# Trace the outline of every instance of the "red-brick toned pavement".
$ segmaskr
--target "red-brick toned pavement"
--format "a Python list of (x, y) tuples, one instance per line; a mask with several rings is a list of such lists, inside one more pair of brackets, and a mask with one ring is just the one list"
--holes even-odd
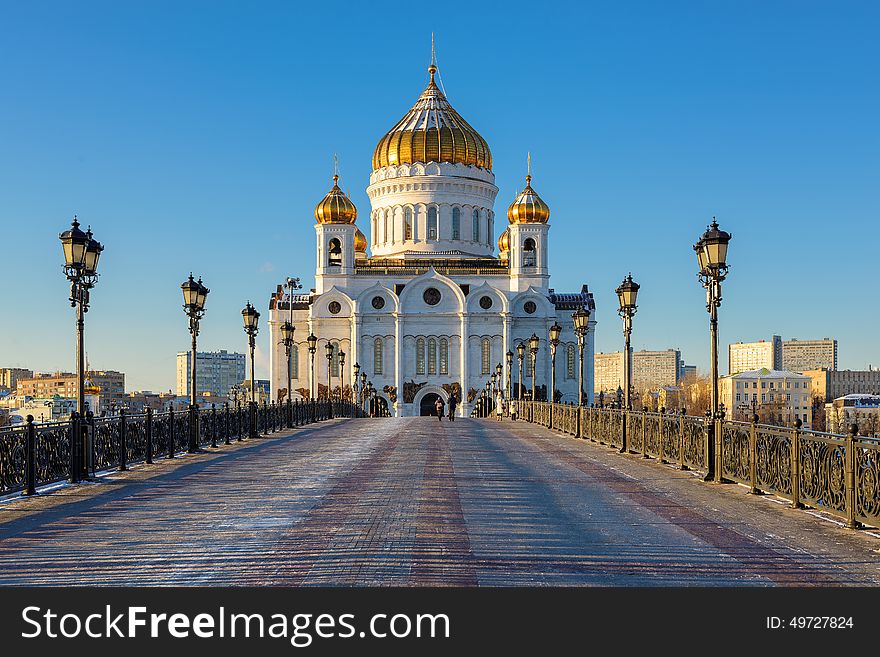
[(335, 420), (217, 450), (101, 477), (95, 483), (63, 487), (34, 499), (10, 498), (0, 501), (0, 584), (91, 585), (516, 585), (687, 586), (880, 585), (880, 533), (847, 530), (813, 512), (789, 509), (770, 496), (749, 496), (741, 486), (706, 484), (693, 474), (523, 423), (465, 420), (437, 422), (434, 418)]

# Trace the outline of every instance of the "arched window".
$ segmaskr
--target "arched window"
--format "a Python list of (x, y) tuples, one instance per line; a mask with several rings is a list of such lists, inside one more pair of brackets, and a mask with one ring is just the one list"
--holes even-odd
[(430, 338), (427, 343), (427, 352), (428, 374), (437, 374), (437, 343), (434, 338)]
[(576, 377), (576, 365), (577, 361), (576, 356), (576, 350), (574, 345), (569, 345), (567, 348), (567, 377), (571, 379)]
[(374, 339), (373, 350), (374, 352), (373, 357), (374, 361), (373, 370), (374, 375), (379, 375), (383, 374), (383, 343), (381, 338), (378, 337)]
[(404, 240), (413, 240), (413, 212), (411, 208), (406, 208), (404, 214)]
[(489, 338), (483, 338), (481, 345), (481, 375), (489, 375), (491, 367), (491, 344)]
[(428, 208), (427, 215), (427, 239), (436, 240), (438, 227), (437, 224), (437, 208), (432, 206)]
[(372, 222), (372, 243), (377, 245), (378, 241), (378, 222), (380, 214), (379, 212), (375, 212), (374, 219)]
[(460, 208), (454, 207), (452, 211), (452, 240), (460, 240)]
[(442, 337), (439, 344), (439, 357), (440, 361), (439, 368), (439, 372), (442, 376), (448, 374), (448, 340)]
[(391, 241), (390, 220), (390, 214), (386, 212), (384, 219), (384, 228), (383, 241), (387, 243)]
[(420, 337), (416, 341), (416, 373), (424, 375), (425, 373), (425, 339)]
[(339, 377), (339, 353), (340, 349), (338, 343), (333, 343), (333, 349), (332, 356), (330, 360), (330, 373), (331, 377)]
[(488, 216), (487, 244), (491, 245), (492, 243), (494, 232), (494, 228), (493, 213), (489, 210)]
[(299, 349), (297, 345), (293, 345), (291, 352), (291, 375), (293, 379), (298, 379), (299, 359)]
[(342, 263), (342, 254), (341, 243), (339, 239), (333, 237), (328, 244), (328, 265), (333, 266), (340, 266)]
[(473, 242), (480, 242), (479, 210), (475, 209), (474, 208), (472, 218)]
[(522, 266), (525, 267), (532, 267), (536, 266), (536, 245), (534, 239), (528, 237), (523, 243)]

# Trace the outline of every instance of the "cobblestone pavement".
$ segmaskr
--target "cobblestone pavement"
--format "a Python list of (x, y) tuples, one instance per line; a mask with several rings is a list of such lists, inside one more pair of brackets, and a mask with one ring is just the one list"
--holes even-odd
[(852, 532), (812, 512), (789, 509), (770, 496), (749, 496), (741, 486), (706, 484), (693, 474), (523, 423), (465, 420), (437, 422), (434, 418), (336, 420), (263, 439), (102, 477), (92, 484), (63, 487), (34, 499), (10, 498), (0, 502), (0, 584), (227, 585), (586, 585), (615, 586), (694, 585), (706, 586), (837, 585), (880, 585), (880, 532)]

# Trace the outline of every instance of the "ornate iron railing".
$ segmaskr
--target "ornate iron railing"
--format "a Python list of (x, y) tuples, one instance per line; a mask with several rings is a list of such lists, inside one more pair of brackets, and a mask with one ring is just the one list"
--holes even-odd
[(634, 411), (525, 401), (518, 403), (518, 419), (613, 447), (622, 448), (625, 422), (627, 451), (641, 454), (688, 469), (706, 472), (708, 443), (712, 431), (720, 431), (722, 478), (749, 486), (752, 493), (771, 493), (789, 500), (794, 507), (808, 506), (840, 516), (850, 528), (864, 524), (880, 527), (880, 439), (857, 436), (857, 427), (852, 427), (848, 436), (803, 430), (799, 427), (782, 427), (688, 415), (681, 413)]
[[(191, 431), (195, 434), (197, 447), (218, 446), (247, 438), (250, 430), (248, 408), (240, 405), (230, 406), (199, 408), (197, 415), (188, 410), (119, 415), (110, 417), (74, 417), (69, 421), (40, 424), (28, 423), (0, 429), (0, 495), (20, 490), (30, 493), (38, 486), (65, 480), (76, 481), (82, 476), (109, 469), (125, 470), (129, 464), (141, 462), (151, 463), (155, 458), (172, 458), (190, 448)], [(364, 412), (357, 404), (342, 400), (302, 400), (285, 404), (262, 404), (257, 407), (256, 420), (258, 433), (266, 435), (288, 428), (339, 417), (364, 417)], [(77, 455), (85, 455), (82, 461), (71, 458), (72, 436), (82, 435)]]

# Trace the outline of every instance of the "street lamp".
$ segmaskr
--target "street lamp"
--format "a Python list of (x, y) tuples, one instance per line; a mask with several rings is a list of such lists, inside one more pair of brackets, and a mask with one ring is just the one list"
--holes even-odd
[(590, 312), (581, 305), (572, 315), (573, 324), (578, 343), (579, 363), (579, 372), (578, 379), (579, 383), (578, 400), (578, 407), (583, 406), (583, 366), (585, 338), (589, 329)]
[(249, 407), (250, 413), (250, 425), (249, 438), (258, 438), (257, 430), (256, 413), (257, 409), (255, 397), (255, 337), (258, 331), (258, 322), (260, 315), (258, 311), (248, 301), (245, 308), (242, 311), (244, 330), (248, 337), (251, 364), (250, 383), (250, 402)]
[(310, 356), (310, 398), (315, 399), (317, 398), (315, 394), (316, 381), (315, 370), (315, 359), (316, 347), (318, 339), (312, 332), (307, 338), (308, 350)]
[(292, 426), (293, 422), (292, 417), (292, 352), (294, 345), (294, 338), (295, 328), (290, 321), (285, 321), (280, 328), (282, 338), (281, 343), (284, 346), (287, 359), (287, 390), (288, 412), (288, 426)]
[(493, 372), (490, 377), (491, 381), (491, 389), (492, 399), (494, 400), (496, 396), (496, 392), (497, 388), (496, 386), (496, 382), (498, 378), (497, 373)]
[[(84, 394), (85, 378), (84, 345), (84, 313), (88, 311), (90, 291), (97, 282), (97, 268), (99, 259), (104, 247), (94, 239), (90, 228), (85, 232), (81, 231), (75, 215), (70, 229), (60, 234), (64, 257), (63, 271), (71, 284), (69, 301), (76, 310), (77, 393), (77, 413), (79, 418), (85, 417), (85, 398)], [(70, 482), (75, 483), (86, 468), (87, 456), (85, 441), (85, 432), (81, 432), (79, 440), (71, 441), (71, 466)]]
[(536, 373), (536, 359), (539, 348), (539, 339), (537, 335), (533, 333), (533, 335), (529, 338), (528, 343), (531, 361), (531, 374), (532, 378), (531, 395), (532, 401), (536, 401), (535, 375)]
[(328, 341), (325, 346), (325, 350), (327, 361), (328, 380), (327, 393), (327, 398), (330, 399), (332, 395), (331, 394), (332, 387), (331, 382), (331, 367), (334, 354), (334, 347), (332, 343)]
[(353, 365), (352, 402), (354, 403), (360, 399), (359, 384), (359, 380), (360, 366), (358, 361)]
[(711, 417), (710, 434), (707, 443), (707, 471), (706, 480), (712, 480), (719, 483), (723, 481), (721, 461), (722, 457), (721, 442), (718, 381), (718, 309), (722, 303), (721, 282), (725, 279), (729, 269), (726, 260), (731, 234), (720, 229), (714, 216), (713, 221), (694, 246), (698, 261), (698, 279), (707, 292), (706, 306), (710, 316), (711, 358)]
[(487, 379), (484, 393), (486, 402), (484, 408), (485, 413), (483, 417), (488, 417), (491, 409), (492, 397), (490, 388), (491, 384), (490, 380)]
[(556, 352), (560, 339), (562, 328), (555, 320), (554, 323), (549, 330), (549, 339), (551, 355), (551, 366), (550, 401), (555, 403), (555, 364)]
[[(637, 297), (640, 286), (632, 278), (630, 273), (616, 289), (619, 302), (618, 314), (623, 318), (625, 343), (624, 364), (624, 408), (629, 412), (632, 403), (630, 391), (631, 387), (631, 343), (632, 319), (637, 311)], [(627, 450), (626, 419), (625, 416), (622, 425), (622, 446), (620, 451), (624, 454)]]
[(339, 353), (340, 380), (340, 400), (343, 400), (345, 397), (344, 380), (345, 368), (345, 357), (346, 355), (344, 351), (340, 350)]
[(516, 354), (518, 361), (519, 370), (518, 393), (518, 399), (522, 402), (523, 396), (523, 368), (526, 346), (522, 341), (516, 344)]
[[(366, 391), (367, 375), (364, 370), (361, 374), (361, 393), (362, 395), (361, 404), (363, 404), (366, 397)], [(365, 412), (367, 412), (366, 410), (365, 408)]]
[(512, 400), (512, 369), (513, 359), (514, 355), (512, 351), (508, 350), (505, 355), (506, 361), (507, 376), (506, 387), (508, 401)]
[(189, 319), (189, 328), (192, 338), (192, 343), (190, 377), (190, 422), (189, 453), (196, 453), (201, 451), (198, 446), (198, 413), (196, 380), (197, 366), (197, 337), (199, 333), (199, 323), (204, 314), (204, 306), (209, 289), (202, 284), (202, 280), (195, 281), (191, 272), (188, 279), (181, 284), (184, 301), (183, 308)]

